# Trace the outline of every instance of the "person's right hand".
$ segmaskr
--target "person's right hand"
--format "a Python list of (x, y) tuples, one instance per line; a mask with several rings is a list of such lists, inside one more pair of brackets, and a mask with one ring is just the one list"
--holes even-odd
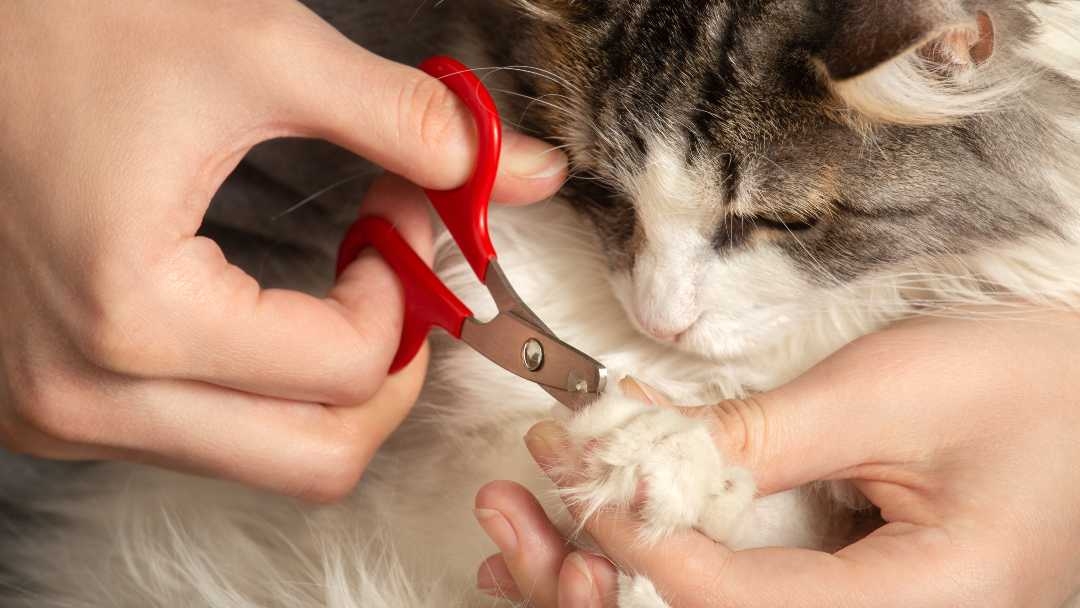
[[(0, 358), (0, 445), (32, 455), (62, 459), (114, 458), (141, 461), (228, 478), (314, 500), (338, 499), (352, 488), (373, 452), (409, 410), (424, 374), (424, 359), (387, 383), (387, 370), (400, 336), (402, 300), (394, 275), (376, 256), (361, 256), (325, 300), (283, 291), (262, 291), (253, 279), (229, 264), (213, 242), (195, 236), (213, 193), (250, 148), (261, 141), (282, 136), (318, 137), (341, 145), (426, 188), (447, 189), (463, 184), (473, 165), (473, 123), (464, 108), (442, 84), (411, 68), (395, 64), (358, 48), (295, 0), (218, 1), (12, 0), (0, 4)], [(510, 135), (495, 198), (520, 204), (548, 197), (562, 184), (566, 157), (538, 141)], [(372, 190), (372, 204), (396, 221), (416, 248), (431, 250), (420, 191), (391, 178)]]

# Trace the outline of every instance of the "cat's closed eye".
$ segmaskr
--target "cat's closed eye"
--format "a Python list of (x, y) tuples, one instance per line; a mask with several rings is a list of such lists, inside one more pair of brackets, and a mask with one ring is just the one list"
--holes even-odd
[(757, 227), (770, 230), (788, 232), (807, 232), (819, 225), (821, 217), (807, 216), (781, 212), (765, 212), (753, 216), (749, 218)]

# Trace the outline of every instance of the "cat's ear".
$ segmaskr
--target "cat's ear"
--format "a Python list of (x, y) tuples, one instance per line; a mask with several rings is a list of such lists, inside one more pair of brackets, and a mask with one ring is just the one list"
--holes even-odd
[(987, 11), (970, 11), (958, 0), (844, 0), (831, 3), (829, 11), (831, 37), (817, 55), (832, 90), (847, 107), (874, 121), (926, 124), (945, 122), (980, 109), (972, 106), (979, 100), (991, 99), (990, 95), (964, 95), (973, 92), (973, 75), (992, 60), (998, 42), (994, 20)]
[(945, 67), (959, 67), (982, 64), (989, 60), (995, 48), (995, 29), (990, 15), (984, 11), (970, 12), (959, 2), (947, 0), (847, 0), (833, 3), (828, 12), (831, 23), (832, 36), (819, 55), (830, 77), (839, 81), (857, 77), (911, 54), (921, 54), (927, 61), (943, 63)]

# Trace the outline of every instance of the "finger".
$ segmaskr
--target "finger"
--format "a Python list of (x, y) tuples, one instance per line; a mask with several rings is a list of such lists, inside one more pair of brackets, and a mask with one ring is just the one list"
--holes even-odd
[[(182, 244), (178, 253), (160, 267), (145, 272), (151, 277), (129, 295), (129, 300), (105, 330), (106, 337), (91, 357), (95, 363), (111, 371), (146, 378), (181, 378), (289, 400), (344, 405), (364, 402), (382, 385), (400, 340), (404, 303), (399, 279), (380, 257), (373, 253), (362, 256), (348, 268), (326, 300), (280, 289), (262, 291), (252, 278), (227, 262), (218, 246), (205, 239), (191, 239)], [(377, 181), (366, 198), (365, 205), (391, 220), (418, 253), (430, 260), (432, 247), (424, 194), (398, 178), (388, 177)]]
[[(319, 32), (320, 44), (291, 46), (286, 75), (274, 74), (271, 83), (288, 85), (276, 94), (284, 97), (280, 111), (295, 133), (330, 140), (425, 188), (448, 190), (462, 185), (474, 170), (477, 149), (474, 120), (464, 105), (445, 85), (419, 70), (382, 58), (361, 48), (336, 33)], [(520, 134), (507, 132), (494, 199), (505, 202), (531, 202), (547, 198), (561, 187), (566, 175), (567, 156), (557, 147)]]
[[(765, 549), (734, 553), (691, 529), (654, 544), (641, 543), (638, 534), (641, 522), (635, 512), (623, 509), (600, 512), (582, 523), (587, 533), (622, 569), (647, 576), (671, 605), (681, 608), (748, 608), (778, 606), (825, 608), (839, 605), (855, 607), (957, 605), (967, 590), (960, 588), (927, 590), (924, 580), (937, 580), (960, 564), (978, 564), (977, 550), (957, 551), (954, 537), (937, 529), (905, 524), (891, 524), (835, 555), (800, 549)], [(541, 424), (542, 441), (532, 431), (529, 449), (545, 471), (552, 471), (562, 451), (558, 438), (546, 432), (554, 429)], [(573, 484), (573, 477), (552, 477), (554, 483)], [(581, 514), (572, 503), (566, 506), (579, 522)], [(940, 604), (941, 597), (958, 598), (956, 603)]]
[(10, 453), (27, 455), (43, 459), (74, 462), (81, 461), (110, 460), (130, 460), (134, 455), (121, 450), (87, 444), (62, 441), (46, 434), (15, 416), (8, 416), (0, 424), (0, 445)]
[[(768, 393), (722, 403), (712, 407), (683, 409), (683, 413), (706, 420), (726, 457), (754, 471), (760, 492), (770, 494), (798, 487), (816, 480), (866, 478), (872, 481), (875, 475), (862, 463), (931, 462), (935, 454), (946, 452), (950, 441), (963, 441), (963, 436), (944, 437), (941, 428), (974, 429), (973, 420), (963, 420), (970, 407), (954, 407), (956, 399), (992, 400), (1000, 384), (986, 372), (1001, 369), (1005, 362), (977, 363), (977, 358), (996, 355), (988, 352), (949, 354), (949, 345), (971, 343), (978, 339), (968, 333), (983, 331), (976, 323), (954, 323), (937, 326), (905, 325), (868, 336), (853, 342), (793, 382)], [(948, 379), (940, 384), (927, 380)]]
[[(668, 557), (661, 558), (657, 555), (691, 555), (716, 559), (724, 557), (720, 547), (700, 534), (692, 533), (665, 540), (663, 550), (659, 546), (642, 544), (637, 534), (641, 522), (633, 510), (621, 509), (601, 512), (588, 519), (584, 519), (580, 504), (575, 501), (567, 501), (566, 506), (574, 520), (584, 526), (585, 531), (600, 545), (606, 555), (611, 558), (625, 571), (648, 573), (653, 566), (670, 562)], [(580, 482), (580, 475), (568, 469), (562, 461), (562, 455), (568, 452), (567, 440), (564, 433), (554, 422), (543, 422), (533, 427), (526, 436), (526, 444), (531, 454), (540, 466), (558, 486), (565, 488)], [(682, 552), (669, 552), (677, 549)]]
[[(217, 426), (211, 413), (217, 405), (209, 401), (200, 403), (198, 410), (183, 412), (191, 425), (174, 423), (153, 435), (169, 436), (176, 445), (170, 451), (198, 467), (234, 480), (314, 502), (337, 501), (350, 493), (363, 474), (376, 452), (405, 418), (418, 398), (427, 372), (429, 349), (425, 346), (411, 364), (388, 380), (371, 399), (364, 403), (346, 407), (330, 407), (306, 404), (281, 407), (279, 415), (265, 421), (263, 404), (249, 401), (244, 406), (217, 416)], [(240, 437), (221, 429), (236, 428), (246, 421), (249, 432)], [(204, 432), (183, 431), (200, 423)], [(219, 450), (202, 451), (204, 444)]]
[(516, 601), (523, 601), (524, 599), (502, 554), (497, 554), (488, 558), (480, 567), (477, 574), (477, 588), (482, 592), (493, 597), (510, 599)]
[[(335, 304), (353, 327), (359, 328), (362, 335), (377, 336), (381, 343), (388, 341), (392, 346), (391, 355), (395, 354), (399, 345), (403, 318), (401, 311), (404, 305), (401, 277), (393, 276), (390, 284), (382, 287), (372, 283), (371, 278), (376, 273), (384, 277), (388, 267), (379, 253), (371, 249), (363, 252), (342, 274), (328, 296), (328, 301)], [(377, 216), (390, 220), (419, 256), (431, 267), (434, 260), (433, 235), (426, 197), (420, 189), (399, 177), (387, 174), (373, 184), (360, 208), (360, 216)], [(387, 306), (395, 306), (394, 302), (400, 302), (390, 315), (384, 312)]]
[(354, 488), (377, 449), (404, 418), (419, 394), (425, 376), (428, 353), (426, 347), (411, 365), (388, 380), (368, 402), (349, 407), (334, 407), (262, 397), (202, 383), (167, 380), (134, 380), (118, 376), (86, 379), (99, 392), (81, 408), (46, 408), (33, 423), (45, 433), (63, 442), (104, 447), (125, 459), (225, 479), (316, 502), (340, 500)]
[(616, 608), (618, 601), (618, 575), (612, 563), (601, 556), (579, 552), (575, 552), (569, 555), (563, 563), (559, 577), (559, 608)]
[(620, 386), (625, 396), (650, 404), (657, 405), (663, 407), (675, 407), (671, 401), (657, 389), (635, 378), (629, 376), (620, 381)]
[(494, 482), (483, 487), (476, 496), (476, 516), (481, 526), (500, 550), (503, 559), (522, 597), (538, 608), (558, 608), (559, 575), (563, 562), (573, 549), (550, 521), (546, 513), (530, 492), (520, 485), (510, 482)]
[(502, 154), (498, 175), (493, 193), (494, 200), (502, 204), (513, 205), (528, 204), (547, 199), (556, 194), (566, 182), (568, 174), (568, 158), (560, 148), (549, 143), (506, 128), (504, 132)]
[(981, 559), (976, 554), (959, 551), (942, 530), (896, 524), (892, 524), (835, 555), (804, 550), (770, 548), (733, 553), (711, 567), (693, 559), (682, 574), (669, 567), (650, 576), (660, 592), (677, 606), (724, 606), (754, 608), (782, 605), (794, 608), (822, 608), (840, 606), (855, 608), (901, 608), (976, 605), (985, 601), (987, 571), (971, 576), (980, 570)]

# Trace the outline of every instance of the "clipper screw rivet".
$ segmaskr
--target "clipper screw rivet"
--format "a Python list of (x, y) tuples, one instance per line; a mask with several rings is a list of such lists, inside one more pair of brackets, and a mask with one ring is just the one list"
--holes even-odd
[(539, 371), (543, 366), (545, 356), (543, 346), (537, 339), (530, 339), (524, 343), (522, 351), (522, 360), (525, 367), (528, 371), (533, 372)]

